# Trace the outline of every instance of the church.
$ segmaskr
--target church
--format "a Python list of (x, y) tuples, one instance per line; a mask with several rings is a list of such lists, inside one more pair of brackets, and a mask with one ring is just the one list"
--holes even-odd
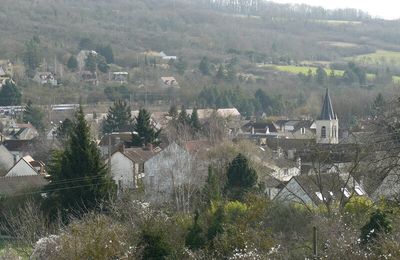
[(316, 128), (316, 142), (319, 144), (339, 144), (339, 137), (338, 133), (339, 129), (339, 121), (337, 116), (334, 112), (331, 100), (328, 89), (326, 89), (325, 97), (323, 103), (321, 113), (315, 122)]

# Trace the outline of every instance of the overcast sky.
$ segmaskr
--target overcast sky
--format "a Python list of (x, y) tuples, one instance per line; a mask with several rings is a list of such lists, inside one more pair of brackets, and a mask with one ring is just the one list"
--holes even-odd
[(311, 5), (316, 6), (321, 6), (325, 8), (331, 9), (340, 8), (353, 8), (360, 9), (367, 12), (373, 16), (377, 16), (381, 18), (390, 19), (396, 19), (400, 18), (400, 0), (272, 0), (273, 2), (284, 3), (302, 3)]

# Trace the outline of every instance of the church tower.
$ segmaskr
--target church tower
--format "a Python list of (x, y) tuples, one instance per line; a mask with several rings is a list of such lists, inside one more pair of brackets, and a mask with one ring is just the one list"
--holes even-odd
[(338, 134), (339, 126), (337, 115), (334, 113), (332, 104), (328, 89), (327, 88), (324, 100), (321, 113), (319, 117), (316, 121), (316, 139), (317, 143), (322, 144), (338, 144), (339, 142)]

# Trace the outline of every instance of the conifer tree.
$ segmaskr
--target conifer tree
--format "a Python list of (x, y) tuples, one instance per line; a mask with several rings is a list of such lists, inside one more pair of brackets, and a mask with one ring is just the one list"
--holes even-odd
[(176, 119), (178, 116), (178, 112), (177, 107), (174, 103), (173, 105), (170, 106), (172, 107), (170, 107), (168, 115), (172, 117), (174, 119)]
[(60, 142), (65, 143), (68, 139), (70, 134), (71, 134), (74, 127), (74, 123), (68, 118), (66, 118), (58, 127), (56, 133), (57, 138)]
[(40, 39), (36, 36), (35, 35), (32, 39), (25, 44), (25, 50), (23, 58), (24, 63), (26, 70), (28, 76), (32, 78), (35, 76), (36, 70), (40, 65), (42, 59), (42, 55), (40, 45)]
[(199, 65), (199, 69), (202, 74), (205, 75), (209, 75), (210, 73), (210, 67), (207, 57), (203, 57)]
[(187, 114), (186, 109), (184, 105), (182, 105), (181, 108), (181, 110), (178, 116), (178, 123), (183, 124), (181, 125), (185, 125), (189, 123), (190, 119), (188, 115)]
[(85, 61), (85, 68), (89, 71), (93, 73), (96, 72), (97, 64), (97, 60), (95, 55), (91, 52), (90, 52), (87, 57)]
[(38, 107), (34, 106), (33, 105), (30, 99), (27, 104), (23, 113), (23, 121), (26, 123), (31, 123), (37, 130), (42, 131), (44, 130), (44, 126), (43, 121), (44, 114), (42, 110)]
[(198, 131), (200, 130), (201, 126), (198, 116), (197, 108), (195, 107), (194, 106), (190, 119), (190, 124), (193, 129), (193, 130)]
[(208, 171), (208, 176), (205, 184), (202, 191), (202, 201), (208, 206), (214, 201), (219, 201), (221, 198), (221, 193), (220, 184), (217, 176), (211, 166), (209, 166)]
[(258, 177), (256, 171), (250, 167), (247, 159), (243, 154), (238, 154), (234, 159), (229, 165), (227, 172), (227, 181), (225, 189), (225, 193), (232, 199), (237, 200), (241, 200), (243, 197), (243, 195), (256, 185)]
[(194, 250), (204, 247), (205, 243), (206, 243), (202, 228), (199, 222), (199, 213), (197, 210), (195, 213), (193, 226), (192, 224), (187, 235), (185, 239), (185, 244), (189, 249)]
[(75, 71), (78, 67), (78, 62), (75, 56), (71, 55), (69, 59), (68, 58), (67, 66), (71, 71)]
[(136, 122), (134, 123), (133, 130), (138, 134), (133, 134), (132, 140), (132, 144), (135, 146), (145, 146), (149, 144), (158, 144), (159, 142), (159, 137), (161, 130), (156, 131), (151, 125), (150, 117), (150, 113), (145, 109), (141, 109), (140, 108), (138, 117), (136, 118)]
[(109, 133), (123, 131), (130, 131), (131, 125), (132, 124), (131, 111), (130, 106), (128, 106), (126, 102), (121, 100), (117, 100), (112, 107), (110, 107), (108, 112), (107, 117), (103, 124), (103, 133)]
[(225, 76), (224, 72), (224, 68), (222, 64), (221, 64), (218, 69), (216, 76), (217, 79), (219, 80), (223, 80)]
[(15, 84), (10, 80), (6, 80), (6, 82), (0, 90), (0, 106), (7, 106), (20, 105), (21, 103), (21, 99), (22, 95)]
[(70, 134), (69, 138), (63, 151), (56, 152), (53, 157), (49, 170), (50, 178), (50, 183), (45, 187), (44, 191), (47, 195), (45, 205), (53, 217), (58, 211), (65, 221), (69, 214), (79, 215), (96, 208), (100, 203), (108, 198), (110, 194), (115, 191), (115, 184), (107, 172), (107, 170), (101, 159), (99, 151), (95, 143), (90, 136), (90, 129), (85, 120), (81, 106), (75, 115), (74, 121), (74, 128)]

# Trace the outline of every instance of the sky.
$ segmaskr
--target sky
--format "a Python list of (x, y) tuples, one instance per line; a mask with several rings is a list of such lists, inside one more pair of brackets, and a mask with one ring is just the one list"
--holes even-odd
[(328, 9), (345, 8), (351, 8), (360, 9), (367, 12), (372, 16), (387, 19), (396, 19), (400, 18), (400, 0), (272, 0), (272, 2), (283, 3), (289, 3), (306, 4), (314, 6), (321, 6)]

